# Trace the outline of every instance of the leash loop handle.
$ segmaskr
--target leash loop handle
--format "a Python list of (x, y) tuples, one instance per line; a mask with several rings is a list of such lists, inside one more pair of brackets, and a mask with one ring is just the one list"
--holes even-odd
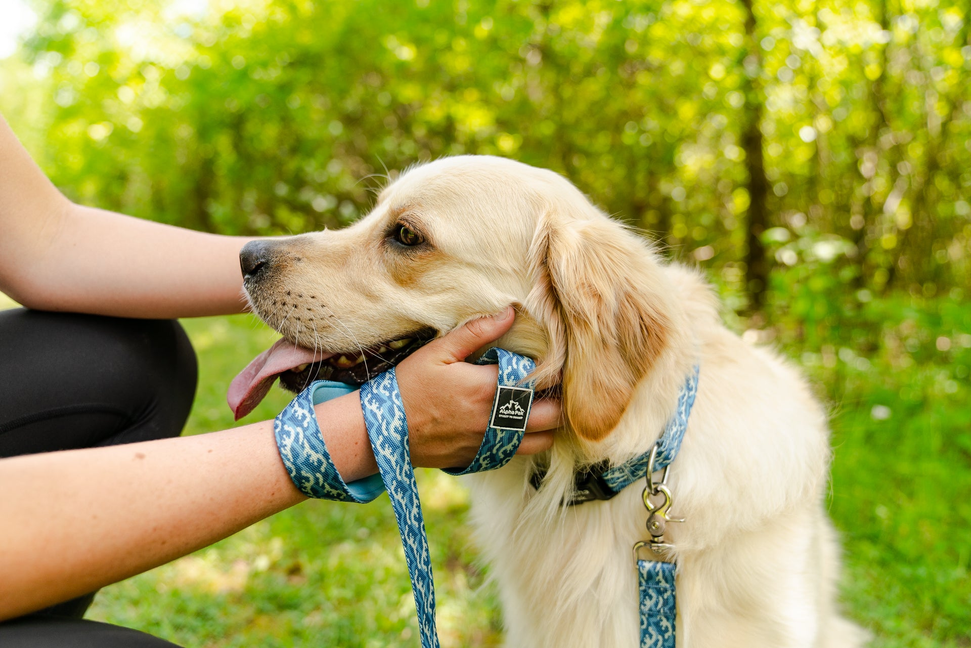
[(365, 503), (370, 502), (382, 493), (385, 488), (377, 475), (346, 484), (332, 461), (321, 433), (314, 406), (330, 399), (353, 392), (354, 388), (348, 385), (331, 381), (315, 381), (292, 400), (274, 419), (274, 435), (281, 458), (295, 486), (308, 497), (335, 501)]

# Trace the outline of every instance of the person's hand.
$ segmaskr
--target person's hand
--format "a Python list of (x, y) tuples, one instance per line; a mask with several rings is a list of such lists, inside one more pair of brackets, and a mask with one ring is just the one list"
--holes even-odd
[[(476, 365), (464, 362), (472, 353), (496, 340), (512, 326), (515, 314), (511, 306), (495, 316), (474, 320), (427, 345), (410, 356), (397, 367), (396, 374), (407, 416), (412, 463), (417, 466), (444, 468), (464, 467), (470, 463), (478, 451), (488, 424), (497, 385), (498, 369), (495, 365)], [(532, 405), (525, 436), (516, 454), (532, 454), (551, 448), (554, 430), (560, 423), (560, 402), (548, 399), (535, 399)]]

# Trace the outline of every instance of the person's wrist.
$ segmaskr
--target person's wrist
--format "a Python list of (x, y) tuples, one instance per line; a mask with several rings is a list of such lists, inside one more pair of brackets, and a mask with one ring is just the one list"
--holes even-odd
[(322, 436), (330, 452), (333, 463), (345, 482), (357, 481), (378, 473), (378, 469), (369, 440), (360, 403), (360, 395), (356, 391), (322, 403), (315, 405), (317, 420), (323, 422), (320, 427)]

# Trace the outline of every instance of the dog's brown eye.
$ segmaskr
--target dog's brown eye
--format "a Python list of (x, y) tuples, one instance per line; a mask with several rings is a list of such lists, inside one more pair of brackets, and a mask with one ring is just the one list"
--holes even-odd
[(403, 245), (411, 247), (420, 244), (423, 239), (419, 234), (407, 226), (405, 225), (399, 225), (395, 231), (395, 240)]

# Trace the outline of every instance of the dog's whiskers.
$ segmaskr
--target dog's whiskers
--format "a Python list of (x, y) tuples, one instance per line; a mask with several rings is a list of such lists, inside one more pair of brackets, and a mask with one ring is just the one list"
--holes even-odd
[(289, 311), (277, 326), (272, 326), (274, 328), (282, 333), (288, 320), (290, 316), (297, 308), (296, 303), (290, 307)]
[(334, 321), (342, 327), (348, 335), (348, 336), (358, 348), (364, 361), (365, 371), (367, 376), (370, 377), (370, 371), (367, 362), (367, 356), (362, 345), (354, 334), (351, 328), (346, 325), (339, 317), (334, 310), (325, 304), (322, 305), (330, 312)]
[[(314, 344), (313, 353), (313, 362), (316, 362), (316, 357), (319, 344), (318, 343), (318, 334), (315, 321), (311, 320), (311, 323), (313, 327), (313, 340)], [(305, 382), (301, 390), (306, 389), (310, 384), (312, 380), (312, 372), (308, 372)], [(323, 352), (321, 354), (323, 357)]]

